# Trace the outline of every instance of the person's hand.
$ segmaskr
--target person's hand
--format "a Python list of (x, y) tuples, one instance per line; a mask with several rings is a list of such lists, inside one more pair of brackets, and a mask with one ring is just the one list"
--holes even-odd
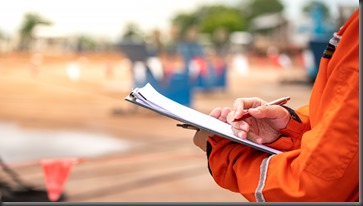
[[(206, 151), (206, 146), (208, 138), (208, 137), (213, 135), (213, 133), (208, 132), (204, 130), (200, 130), (196, 132), (193, 138), (193, 140), (194, 144), (204, 151)], [(227, 115), (231, 112), (230, 108), (227, 107), (222, 109), (220, 108), (216, 108), (211, 111), (209, 115), (224, 122), (227, 122)]]
[[(227, 116), (227, 122), (231, 124), (233, 133), (242, 139), (247, 139), (259, 144), (271, 143), (278, 138), (279, 130), (285, 128), (290, 119), (290, 115), (287, 109), (277, 105), (273, 105), (267, 106), (268, 102), (265, 101), (259, 98), (237, 98), (234, 103), (234, 110), (230, 112)], [(243, 120), (237, 121), (232, 121), (236, 118), (241, 118), (243, 114), (248, 111), (251, 116)]]

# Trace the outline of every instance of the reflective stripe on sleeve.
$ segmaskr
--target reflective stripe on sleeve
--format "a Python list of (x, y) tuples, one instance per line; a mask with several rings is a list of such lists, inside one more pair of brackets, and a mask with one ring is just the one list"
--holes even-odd
[(256, 202), (265, 202), (265, 199), (262, 193), (263, 188), (264, 188), (267, 175), (268, 167), (270, 159), (275, 155), (272, 155), (267, 158), (265, 158), (262, 162), (260, 166), (260, 177), (258, 185), (256, 190), (255, 193)]

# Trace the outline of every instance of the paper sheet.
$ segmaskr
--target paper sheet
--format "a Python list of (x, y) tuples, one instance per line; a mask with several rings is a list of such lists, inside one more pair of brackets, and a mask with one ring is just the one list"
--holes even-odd
[(162, 114), (167, 114), (173, 118), (184, 122), (189, 123), (202, 129), (205, 129), (221, 136), (226, 137), (231, 140), (248, 145), (267, 152), (273, 154), (277, 154), (282, 152), (264, 145), (260, 145), (248, 140), (244, 140), (234, 135), (229, 124), (221, 121), (208, 115), (195, 110), (180, 104), (158, 93), (149, 83), (142, 88), (136, 89), (134, 96), (137, 100), (139, 104), (143, 104), (147, 108), (157, 111)]

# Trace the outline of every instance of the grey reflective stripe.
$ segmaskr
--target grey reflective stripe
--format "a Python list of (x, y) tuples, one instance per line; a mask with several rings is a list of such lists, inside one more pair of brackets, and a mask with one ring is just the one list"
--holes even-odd
[(263, 187), (264, 189), (267, 173), (270, 159), (275, 155), (271, 155), (270, 157), (264, 159), (261, 164), (260, 167), (260, 177), (258, 185), (256, 190), (255, 193), (256, 202), (265, 202), (265, 199), (262, 193)]
[(341, 36), (337, 35), (336, 31), (333, 36), (329, 41), (330, 45), (331, 44), (336, 48), (337, 47), (339, 42), (341, 38)]

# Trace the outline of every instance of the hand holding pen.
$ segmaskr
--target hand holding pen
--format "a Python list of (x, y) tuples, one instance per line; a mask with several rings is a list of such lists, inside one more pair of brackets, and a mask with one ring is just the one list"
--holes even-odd
[[(267, 106), (276, 105), (283, 105), (287, 103), (290, 99), (290, 97), (282, 97), (284, 98), (280, 98), (268, 103)], [(251, 115), (248, 111), (241, 116), (235, 114), (235, 119), (234, 117), (233, 122), (243, 120), (251, 116)]]
[[(267, 105), (282, 105), (287, 103), (290, 99), (290, 97), (285, 97), (278, 99), (268, 103)], [(177, 124), (177, 126), (187, 129), (190, 129), (199, 131), (200, 129), (192, 125), (188, 124)], [(234, 118), (232, 122), (233, 122), (243, 120), (251, 116), (252, 115), (248, 112), (247, 112), (242, 115), (242, 116), (238, 118)], [(210, 115), (214, 113), (215, 113), (216, 109), (214, 109), (211, 113)], [(228, 121), (228, 119), (225, 119), (226, 122), (230, 122), (232, 121)], [(219, 111), (222, 112), (222, 111), (223, 110)], [(228, 118), (227, 116), (226, 118)]]
[[(235, 101), (234, 106), (234, 111), (230, 112), (227, 117), (228, 123), (231, 124), (233, 133), (237, 136), (242, 139), (247, 139), (259, 144), (269, 143), (275, 140), (278, 136), (280, 130), (285, 128), (290, 119), (290, 115), (289, 111), (285, 108), (276, 105), (281, 105), (286, 104), (290, 97), (284, 97), (271, 102), (267, 103), (263, 100), (259, 98), (240, 98)], [(247, 117), (254, 117), (250, 118)]]
[[(233, 134), (242, 139), (247, 139), (258, 144), (270, 143), (276, 140), (279, 136), (280, 129), (285, 128), (290, 118), (290, 113), (286, 108), (280, 107), (276, 107), (276, 105), (281, 105), (286, 104), (290, 97), (284, 97), (268, 103), (259, 98), (240, 98), (235, 101), (235, 108), (239, 109), (243, 112), (244, 108), (249, 108), (249, 112), (244, 113), (236, 119), (235, 112), (230, 110), (229, 108), (216, 108), (209, 114), (213, 117), (230, 124)], [(198, 132), (196, 132), (193, 140), (196, 145), (204, 150), (209, 135)], [(176, 125), (187, 129), (191, 129), (204, 132), (189, 124), (178, 124)], [(246, 119), (250, 116), (254, 116), (254, 120)], [(242, 120), (246, 121), (238, 121), (238, 119)], [(268, 105), (267, 107), (262, 105)]]

